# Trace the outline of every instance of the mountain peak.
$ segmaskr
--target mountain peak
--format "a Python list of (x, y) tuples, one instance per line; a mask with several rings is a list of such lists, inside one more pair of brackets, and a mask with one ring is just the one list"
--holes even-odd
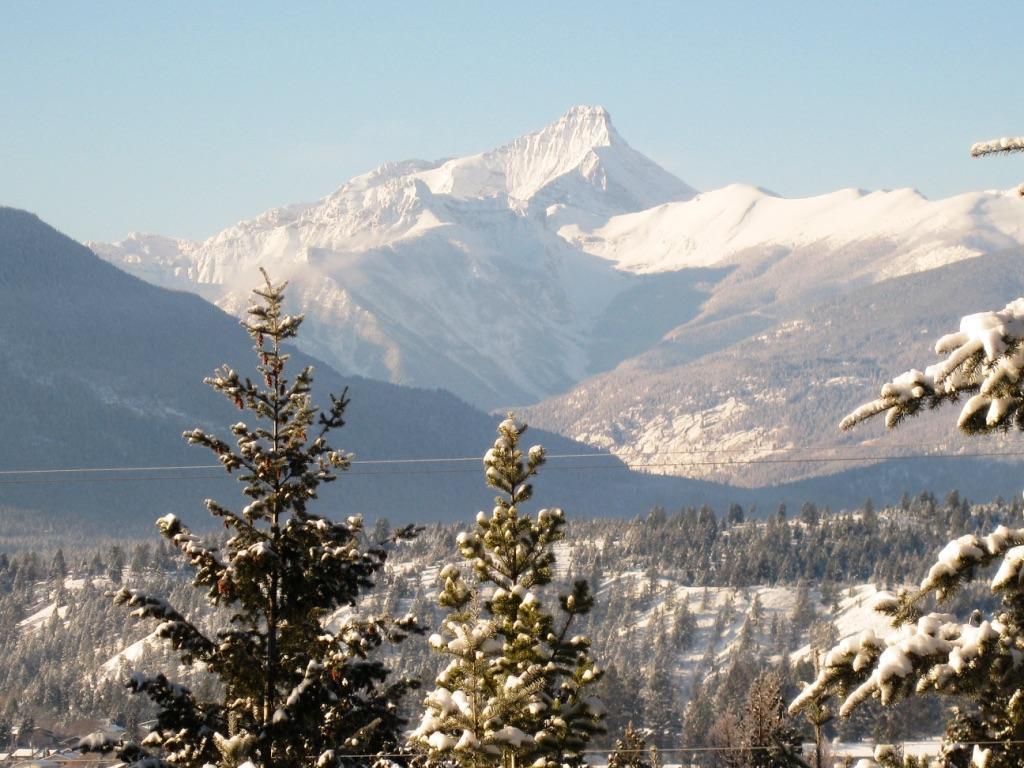
[(622, 143), (622, 140), (613, 126), (610, 113), (601, 105), (578, 105), (571, 108), (558, 120), (538, 133), (550, 132), (563, 135), (565, 139), (573, 139), (575, 144), (588, 146), (592, 148)]
[(497, 149), (495, 153), (515, 154), (525, 152), (535, 152), (540, 148), (546, 155), (560, 158), (571, 165), (577, 165), (589, 153), (599, 148), (614, 147), (629, 148), (627, 144), (613, 127), (610, 114), (603, 106), (578, 105), (570, 108), (557, 120), (538, 130), (520, 137)]
[[(631, 147), (615, 130), (609, 112), (601, 105), (578, 105), (569, 109), (555, 122), (481, 155), (454, 161), (464, 177), (467, 164), (474, 167), (473, 182), (483, 178), (478, 169), (481, 165), (492, 173), (485, 178), (488, 184), (499, 183), (511, 200), (545, 207), (559, 203), (622, 212), (636, 210), (672, 200), (692, 198), (693, 190)], [(449, 184), (442, 192), (457, 191), (459, 184)], [(468, 183), (461, 188), (477, 192), (480, 188)]]
[(595, 207), (606, 213), (635, 211), (669, 201), (689, 199), (695, 191), (634, 149), (615, 131), (609, 111), (600, 105), (574, 105), (552, 123), (483, 153), (429, 162), (418, 160), (383, 164), (376, 169), (348, 181), (330, 197), (351, 209), (362, 208), (367, 202), (366, 192), (381, 185), (420, 180), (431, 193), (463, 200), (506, 199), (513, 209), (546, 211), (551, 205), (564, 204), (587, 209)]

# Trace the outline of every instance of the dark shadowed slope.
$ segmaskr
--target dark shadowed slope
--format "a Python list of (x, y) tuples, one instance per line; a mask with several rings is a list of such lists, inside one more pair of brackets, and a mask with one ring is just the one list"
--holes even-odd
[[(5, 395), (0, 411), (0, 470), (78, 467), (133, 467), (211, 463), (206, 451), (185, 446), (180, 432), (197, 424), (226, 434), (225, 426), (237, 420), (237, 412), (200, 382), (225, 361), (244, 373), (253, 365), (250, 341), (236, 320), (195, 295), (157, 288), (116, 269), (29, 213), (0, 207), (0, 377)], [(366, 459), (480, 456), (493, 439), (494, 419), (445, 392), (413, 389), (360, 378), (342, 378), (328, 366), (317, 364), (317, 398), (348, 385), (351, 401), (348, 424), (337, 436), (337, 445)], [(206, 518), (200, 500), (213, 494), (227, 502), (237, 497), (236, 483), (220, 480), (120, 479), (135, 476), (118, 471), (104, 476), (0, 475), (0, 504), (37, 510), (109, 531), (148, 529), (154, 518), (170, 510), (198, 523)], [(468, 462), (442, 465), (362, 465), (332, 486), (324, 507), (345, 514), (387, 515), (393, 522), (468, 519), (491, 502), (478, 463)], [(539, 484), (538, 503), (561, 504), (577, 515), (633, 515), (657, 503), (670, 507), (706, 503), (722, 506), (734, 493), (723, 486), (682, 479), (656, 478), (625, 471), (572, 471), (565, 461), (552, 463)], [(594, 453), (594, 449), (538, 429), (529, 440), (544, 443), (551, 453)], [(622, 466), (612, 457), (578, 460), (576, 464)], [(175, 476), (185, 472), (142, 472), (141, 478)], [(298, 353), (294, 363), (310, 362)]]

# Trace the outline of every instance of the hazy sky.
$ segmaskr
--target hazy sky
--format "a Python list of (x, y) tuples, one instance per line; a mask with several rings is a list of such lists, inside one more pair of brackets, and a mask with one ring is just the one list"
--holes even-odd
[(723, 2), (317, 3), (59, 3), (5, 2), (0, 21), (0, 204), (28, 208), (76, 239), (115, 240), (134, 230), (200, 238), (269, 207), (324, 197), (348, 178), (387, 160), (473, 154), (552, 121), (574, 103), (603, 104), (628, 142), (695, 187), (708, 189), (743, 180), (791, 197), (853, 186), (870, 189), (915, 186), (930, 197), (1024, 182), (1024, 156), (971, 161), (966, 151), (973, 140), (1024, 133), (1024, 78), (1020, 73), (1024, 5), (953, 2)]

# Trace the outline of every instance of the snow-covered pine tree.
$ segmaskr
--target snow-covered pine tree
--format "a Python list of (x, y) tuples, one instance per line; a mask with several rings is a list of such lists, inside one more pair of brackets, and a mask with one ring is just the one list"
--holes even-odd
[(443, 622), (442, 632), (431, 635), (429, 645), (451, 659), (437, 678), (437, 686), (425, 699), (425, 714), (411, 738), (429, 750), (432, 755), (468, 768), (487, 768), (496, 764), (508, 750), (520, 749), (527, 740), (526, 734), (509, 723), (521, 721), (520, 713), (540, 710), (544, 706), (540, 691), (544, 682), (542, 666), (535, 665), (519, 676), (503, 674), (502, 653), (504, 644), (495, 621), (481, 618), (476, 592), (467, 587), (457, 567), (449, 563), (439, 574), (444, 585), (439, 599), (440, 605), (453, 609)]
[(672, 644), (679, 650), (688, 650), (692, 647), (696, 630), (696, 620), (689, 608), (688, 598), (684, 598), (678, 605), (673, 614), (670, 633)]
[[(836, 695), (842, 702), (838, 713), (846, 715), (871, 696), (887, 705), (901, 698), (933, 693), (952, 698), (956, 705), (947, 728), (945, 750), (951, 758), (967, 744), (971, 762), (977, 768), (1007, 768), (1024, 765), (1024, 665), (1020, 661), (1024, 647), (1024, 529), (1011, 530), (1001, 525), (988, 536), (965, 535), (947, 544), (917, 589), (902, 592), (899, 596), (881, 595), (874, 608), (892, 617), (894, 631), (881, 639), (870, 630), (841, 642), (826, 655), (817, 676), (790, 705), (791, 712), (818, 705)], [(878, 399), (858, 408), (840, 423), (845, 430), (883, 412), (890, 429), (923, 410), (968, 396), (957, 419), (960, 430), (974, 434), (1024, 428), (1024, 378), (1024, 301), (1021, 297), (998, 312), (984, 312), (963, 317), (958, 332), (941, 337), (935, 351), (946, 358), (922, 371), (910, 370), (884, 386)], [(946, 602), (961, 587), (998, 564), (989, 586), (1000, 602), (994, 611), (973, 610), (965, 621), (928, 608)]]
[[(561, 509), (541, 509), (533, 517), (520, 509), (532, 497), (531, 479), (545, 461), (544, 449), (536, 445), (524, 453), (518, 444), (527, 427), (510, 416), (498, 426), (498, 438), (483, 458), (487, 484), (499, 491), (492, 513), (479, 512), (474, 531), (458, 534), (459, 553), (471, 564), (477, 583), (471, 590), (455, 565), (443, 569), (440, 603), (452, 610), (443, 627), (444, 635), (432, 636), (430, 644), (453, 658), (436, 680), (437, 687), (425, 699), (425, 713), (411, 740), (428, 751), (430, 760), (453, 762), (461, 766), (495, 765), (496, 756), (516, 756), (518, 764), (546, 768), (585, 765), (583, 752), (593, 735), (602, 731), (603, 709), (590, 693), (601, 674), (589, 653), (589, 639), (572, 633), (576, 619), (589, 611), (593, 602), (586, 581), (576, 581), (570, 593), (559, 597), (561, 610), (558, 620), (543, 602), (554, 575), (554, 545), (565, 538), (565, 516)], [(481, 609), (472, 609), (478, 592)]]
[(810, 768), (801, 753), (801, 740), (787, 712), (781, 693), (781, 678), (774, 670), (764, 670), (751, 682), (742, 707), (738, 712), (724, 711), (710, 730), (711, 741), (722, 750), (717, 756), (717, 763), (730, 768)]
[(913, 369), (898, 376), (882, 387), (879, 397), (861, 406), (845, 417), (840, 424), (842, 429), (849, 429), (874, 416), (885, 412), (886, 425), (893, 429), (906, 418), (917, 414), (924, 408), (931, 408), (969, 396), (961, 409), (957, 425), (962, 431), (973, 434), (1016, 428), (1024, 430), (1024, 378), (1024, 298), (1018, 298), (1001, 310), (976, 313), (962, 318), (959, 331), (945, 335), (936, 342), (935, 352), (946, 357), (922, 370)]
[(364, 766), (373, 761), (359, 756), (394, 749), (403, 722), (397, 710), (399, 700), (414, 684), (409, 680), (388, 681), (388, 670), (372, 653), (385, 642), (401, 640), (417, 627), (411, 618), (359, 617), (355, 611), (337, 612), (354, 606), (385, 563), (386, 549), (364, 545), (362, 520), (354, 516), (338, 523), (308, 510), (320, 487), (349, 466), (350, 456), (329, 446), (328, 434), (344, 425), (345, 395), (334, 397), (323, 413), (311, 403), (312, 369), (307, 367), (288, 378), (283, 343), (296, 336), (302, 318), (282, 313), (284, 285), (273, 285), (264, 273), (265, 284), (243, 324), (255, 342), (259, 376), (255, 382), (224, 366), (207, 383), (253, 417), (230, 427), (236, 446), (197, 428), (184, 434), (189, 443), (209, 447), (229, 474), (238, 471), (248, 503), (240, 512), (209, 499), (205, 506), (232, 534), (220, 547), (205, 543), (172, 514), (158, 520), (159, 531), (185, 556), (194, 572), (193, 581), (228, 624), (212, 636), (163, 600), (126, 587), (115, 593), (115, 601), (132, 609), (132, 617), (159, 621), (155, 634), (171, 643), (185, 666), (204, 670), (218, 679), (221, 695), (209, 700), (161, 675), (132, 674), (128, 688), (148, 696), (160, 710), (154, 727), (141, 744), (114, 744), (89, 736), (84, 747), (118, 751), (123, 762), (143, 766), (256, 766), (266, 768)]
[(674, 658), (675, 654), (671, 653), (663, 635), (656, 637), (653, 646), (648, 647), (648, 664), (646, 669), (638, 668), (635, 673), (642, 676), (642, 686), (641, 693), (643, 724), (652, 744), (664, 747), (670, 746), (676, 741), (682, 728), (682, 712), (676, 692), (676, 684), (673, 675), (675, 665)]
[(642, 733), (629, 722), (622, 736), (615, 743), (608, 761), (608, 768), (661, 768), (661, 760), (657, 750), (649, 747)]

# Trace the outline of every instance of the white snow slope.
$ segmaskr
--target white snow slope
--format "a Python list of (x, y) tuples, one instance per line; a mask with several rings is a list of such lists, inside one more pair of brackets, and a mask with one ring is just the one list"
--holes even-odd
[(733, 262), (746, 250), (768, 246), (794, 248), (822, 243), (837, 251), (856, 242), (875, 240), (889, 243), (894, 251), (844, 264), (852, 278), (859, 273), (876, 280), (922, 271), (983, 253), (1014, 247), (1024, 239), (1024, 219), (1016, 193), (989, 192), (967, 193), (933, 203), (911, 188), (867, 193), (853, 188), (804, 199), (784, 199), (748, 185), (736, 184), (697, 196), (690, 201), (670, 203), (639, 212), (615, 216), (590, 230), (577, 225), (563, 225), (559, 234), (587, 251), (612, 261), (618, 268), (640, 273), (672, 271), (687, 267), (703, 267)]

